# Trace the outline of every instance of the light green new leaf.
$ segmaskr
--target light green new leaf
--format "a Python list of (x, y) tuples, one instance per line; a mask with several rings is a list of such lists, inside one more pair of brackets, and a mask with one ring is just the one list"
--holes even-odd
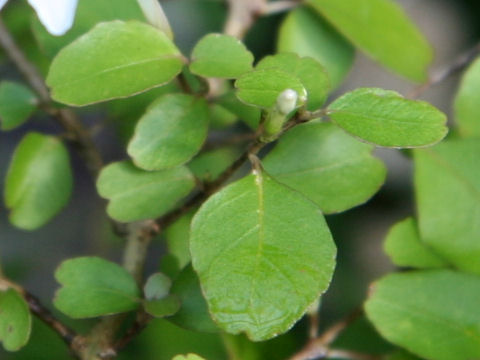
[(297, 92), (299, 100), (297, 104), (298, 107), (304, 104), (307, 98), (307, 93), (304, 87), (300, 81), (296, 76), (277, 69), (266, 69), (253, 71), (245, 74), (236, 80), (235, 86), (238, 90), (236, 95), (244, 103), (262, 108), (270, 108), (275, 104), (280, 93), (287, 89), (291, 89)]
[(245, 73), (252, 70), (254, 58), (251, 52), (249, 52), (243, 43), (235, 37), (221, 34), (208, 34), (201, 39), (194, 48), (191, 56), (192, 60), (190, 67), (192, 73), (205, 77), (224, 78), (231, 79), (236, 78)]
[(183, 355), (177, 355), (171, 360), (205, 360), (205, 359), (195, 354), (190, 353), (185, 356)]
[(309, 56), (315, 59), (323, 65), (328, 73), (331, 85), (335, 88), (340, 84), (353, 64), (354, 54), (354, 49), (346, 39), (341, 35), (329, 24), (325, 20), (309, 9), (304, 7), (299, 7), (288, 14), (281, 25), (278, 36), (277, 49), (280, 52), (294, 52), (301, 56)]
[(144, 116), (139, 120), (133, 137), (128, 146), (127, 151), (137, 166), (146, 170), (160, 170), (174, 167), (183, 164), (192, 158), (200, 149), (207, 135), (208, 127), (208, 107), (204, 99), (200, 99), (189, 95), (181, 94), (172, 94), (162, 97), (151, 105)]
[(307, 309), (328, 287), (334, 268), (336, 250), (326, 223), (319, 208), (300, 194), (278, 183), (263, 173), (255, 173), (230, 185), (214, 195), (201, 207), (192, 221), (190, 245), (193, 266), (199, 277), (201, 286), (213, 318), (221, 328), (230, 333), (246, 332), (250, 339), (255, 341), (266, 340), (286, 331), (305, 313)]
[(169, 295), (165, 297), (160, 299), (152, 300), (145, 301), (143, 305), (146, 312), (151, 315), (157, 318), (169, 317), (177, 313), (181, 305), (179, 299), (175, 295)]
[(177, 202), (188, 194), (195, 186), (194, 178), (186, 167), (179, 167), (166, 170), (151, 172), (145, 171), (135, 167), (131, 162), (125, 161), (110, 164), (102, 170), (97, 181), (97, 190), (102, 197), (110, 200), (107, 209), (108, 214), (116, 220), (126, 222), (154, 218), (162, 215), (174, 207)]
[(342, 96), (333, 102), (328, 108), (329, 117), (339, 126), (349, 133), (366, 141), (383, 147), (407, 148), (428, 146), (436, 143), (443, 139), (448, 132), (446, 115), (427, 102), (406, 99), (394, 91), (372, 88), (360, 88)]
[(113, 21), (99, 24), (87, 33), (60, 51), (53, 61), (47, 79), (47, 84), (52, 90), (52, 97), (59, 102), (71, 105), (80, 106), (122, 97), (126, 97), (168, 83), (181, 71), (183, 64), (182, 56), (177, 48), (165, 34), (152, 26), (135, 21)]
[(392, 0), (352, 0), (348, 1), (328, 0), (308, 0), (307, 2), (331, 23), (354, 44), (380, 63), (398, 73), (414, 81), (424, 81), (427, 76), (427, 69), (432, 59), (433, 55), (431, 47), (419, 30), (406, 15), (401, 7)]
[(144, 292), (146, 300), (156, 300), (164, 298), (169, 294), (171, 285), (171, 281), (169, 277), (168, 277), (162, 273), (155, 273), (148, 278), (144, 286)]
[(96, 257), (79, 257), (62, 262), (55, 272), (55, 278), (63, 286), (55, 293), (54, 304), (60, 311), (73, 318), (86, 318), (125, 312), (136, 309), (140, 303), (140, 292), (133, 277), (122, 267), (109, 261)]
[(6, 205), (11, 211), (9, 218), (13, 225), (26, 230), (33, 230), (42, 226), (54, 217), (67, 203), (71, 194), (73, 183), (68, 153), (62, 142), (55, 137), (32, 132), (27, 134), (22, 140), (16, 149), (9, 167), (6, 179), (5, 194)]
[(257, 70), (275, 68), (298, 77), (307, 92), (307, 100), (306, 109), (312, 111), (319, 109), (325, 102), (329, 92), (330, 88), (328, 76), (321, 64), (311, 57), (305, 57), (301, 58), (294, 53), (281, 53), (276, 55), (264, 57), (256, 67)]
[(463, 270), (480, 274), (480, 229), (479, 225), (480, 213), (480, 142), (476, 139), (466, 139), (464, 140), (452, 140), (444, 142), (432, 148), (415, 151), (415, 185), (418, 210), (420, 236), (423, 241), (445, 260)]
[(16, 351), (27, 344), (30, 337), (32, 318), (27, 304), (21, 295), (13, 289), (9, 289), (0, 291), (0, 339), (3, 343), (3, 347), (8, 351)]
[(8, 81), (2, 81), (0, 84), (0, 126), (2, 130), (11, 130), (23, 124), (32, 114), (35, 110), (37, 102), (35, 95), (26, 87), (20, 84)]
[(464, 74), (456, 97), (454, 106), (455, 110), (455, 116), (459, 131), (462, 136), (473, 136), (480, 137), (480, 111), (479, 107), (480, 101), (480, 59), (477, 59)]
[(403, 347), (425, 359), (446, 360), (470, 360), (480, 358), (480, 315), (478, 311), (478, 300), (480, 296), (480, 278), (473, 275), (445, 270), (425, 270), (421, 271), (388, 275), (373, 285), (371, 294), (365, 305), (365, 309), (368, 317), (383, 337), (393, 343)]
[(358, 141), (350, 136), (334, 125), (326, 123), (308, 123), (295, 127), (282, 137), (276, 147), (262, 160), (266, 171), (278, 181), (302, 193), (308, 198), (317, 203), (324, 213), (333, 213), (343, 211), (363, 203), (376, 193), (385, 180), (386, 170), (382, 162), (371, 154), (373, 146)]
[(410, 217), (394, 225), (390, 230), (386, 238), (384, 247), (385, 251), (389, 256), (394, 264), (401, 266), (421, 268), (425, 268), (444, 267), (449, 265), (446, 262), (434, 253), (420, 238), (416, 221)]

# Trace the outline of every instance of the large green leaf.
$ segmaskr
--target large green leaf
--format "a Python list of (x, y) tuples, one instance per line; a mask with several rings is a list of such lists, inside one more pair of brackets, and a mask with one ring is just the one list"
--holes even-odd
[(110, 216), (116, 220), (126, 222), (154, 218), (162, 215), (172, 208), (176, 203), (190, 192), (195, 185), (194, 177), (186, 167), (179, 167), (166, 170), (151, 172), (141, 170), (128, 161), (123, 161), (110, 164), (102, 170), (97, 182), (97, 190), (102, 197), (110, 200), (107, 211)]
[(304, 314), (307, 309), (327, 288), (333, 273), (336, 250), (326, 223), (319, 208), (300, 194), (278, 183), (264, 173), (256, 172), (230, 185), (211, 197), (199, 210), (192, 221), (190, 245), (193, 266), (197, 273), (212, 316), (219, 326), (230, 333), (246, 332), (253, 341), (268, 339), (286, 331)]
[(415, 183), (421, 239), (439, 255), (449, 262), (464, 270), (480, 274), (480, 229), (479, 225), (480, 213), (480, 142), (475, 139), (467, 139), (463, 140), (452, 140), (441, 143), (433, 148), (415, 151)]
[(8, 81), (4, 81), (0, 83), (0, 126), (2, 130), (11, 130), (23, 124), (32, 114), (35, 110), (37, 103), (35, 95), (26, 87), (20, 84)]
[(448, 131), (445, 114), (426, 102), (406, 99), (396, 92), (375, 88), (359, 88), (340, 97), (328, 107), (329, 116), (335, 123), (351, 134), (376, 145), (387, 147), (399, 147), (404, 148), (426, 146), (434, 144), (443, 139)]
[(56, 293), (54, 300), (55, 307), (72, 318), (86, 318), (125, 312), (136, 309), (140, 303), (140, 292), (133, 277), (123, 268), (116, 264), (97, 257), (80, 257), (63, 261), (55, 272), (55, 278), (62, 286)]
[(357, 141), (334, 125), (326, 123), (309, 123), (296, 127), (283, 136), (276, 147), (264, 158), (263, 164), (267, 172), (277, 180), (302, 193), (311, 200), (317, 203), (325, 213), (333, 213), (343, 211), (365, 202), (376, 192), (385, 180), (386, 170), (382, 162), (371, 155), (374, 146)]
[(480, 315), (478, 311), (478, 300), (480, 296), (480, 280), (477, 276), (445, 270), (422, 271), (388, 275), (373, 285), (369, 298), (365, 305), (366, 314), (381, 334), (390, 341), (407, 349), (423, 358), (439, 360), (470, 360), (480, 358)]
[(182, 57), (177, 48), (165, 34), (152, 26), (135, 21), (113, 21), (99, 24), (90, 31), (60, 51), (53, 61), (47, 79), (47, 85), (52, 88), (52, 97), (56, 100), (66, 104), (80, 106), (122, 97), (126, 97), (168, 83), (181, 71), (183, 64)]
[(11, 211), (9, 218), (12, 224), (26, 230), (34, 230), (45, 224), (61, 210), (67, 203), (70, 197), (73, 183), (68, 153), (62, 142), (55, 137), (32, 132), (27, 134), (22, 140), (15, 151), (6, 177), (5, 196), (6, 205)]
[(202, 38), (193, 49), (192, 56), (192, 62), (190, 66), (191, 73), (206, 77), (223, 78), (236, 78), (246, 72), (251, 71), (254, 58), (251, 52), (248, 51), (243, 43), (235, 37), (219, 34), (209, 34)]
[(353, 64), (354, 54), (354, 49), (343, 36), (338, 33), (334, 28), (323, 19), (308, 8), (300, 7), (290, 12), (284, 20), (280, 28), (278, 37), (277, 48), (279, 52), (294, 52), (301, 56), (309, 56), (320, 62), (325, 68), (329, 76), (330, 82), (334, 88), (340, 84)]
[(301, 58), (294, 53), (282, 53), (272, 56), (267, 56), (260, 61), (256, 67), (257, 70), (275, 68), (297, 76), (307, 92), (307, 101), (306, 108), (311, 111), (319, 109), (325, 102), (329, 92), (330, 86), (328, 76), (321, 64), (311, 57), (305, 57)]
[(457, 124), (461, 135), (466, 136), (480, 136), (480, 111), (479, 107), (480, 99), (480, 59), (477, 59), (469, 68), (463, 76), (455, 101), (455, 115)]
[(307, 2), (337, 28), (347, 38), (373, 58), (385, 66), (406, 77), (416, 81), (424, 81), (427, 76), (427, 68), (433, 57), (431, 47), (417, 28), (410, 20), (399, 6), (393, 0), (352, 0), (348, 1), (328, 0), (308, 0)]
[(140, 120), (136, 127), (135, 133), (127, 148), (128, 153), (136, 165), (146, 170), (161, 170), (184, 164), (194, 156), (200, 149), (207, 135), (208, 127), (208, 106), (204, 99), (200, 99), (190, 95), (180, 94), (171, 94), (163, 97), (150, 106), (146, 113)]
[(385, 242), (385, 251), (390, 257), (394, 264), (401, 266), (423, 268), (444, 267), (448, 265), (445, 261), (438, 256), (427, 246), (423, 242), (419, 236), (417, 222), (411, 217), (399, 222), (392, 227), (387, 235)]
[(3, 343), (3, 347), (8, 351), (16, 351), (25, 345), (26, 345), (30, 337), (32, 318), (27, 304), (21, 295), (13, 289), (8, 289), (0, 291), (0, 339)]

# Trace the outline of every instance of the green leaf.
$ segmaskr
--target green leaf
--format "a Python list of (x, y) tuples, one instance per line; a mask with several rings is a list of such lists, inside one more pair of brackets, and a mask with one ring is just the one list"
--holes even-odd
[(16, 351), (26, 345), (30, 337), (32, 318), (27, 304), (21, 295), (13, 289), (9, 289), (0, 291), (0, 339), (3, 343), (3, 347), (8, 351)]
[(445, 270), (432, 270), (388, 275), (373, 285), (371, 294), (365, 305), (365, 309), (368, 317), (383, 336), (393, 343), (403, 347), (423, 358), (439, 360), (467, 360), (480, 358), (480, 315), (477, 310), (480, 293), (480, 279), (472, 275)]
[(459, 131), (462, 136), (473, 136), (480, 137), (480, 112), (478, 104), (480, 103), (480, 59), (477, 59), (468, 69), (463, 76), (458, 92), (456, 96), (454, 105), (455, 111), (455, 116)]
[(243, 103), (236, 97), (234, 92), (231, 91), (218, 98), (218, 103), (228, 110), (234, 114), (251, 128), (255, 130), (258, 128), (260, 121), (261, 116), (261, 112), (258, 108), (247, 105)]
[(80, 0), (75, 13), (75, 20), (72, 28), (64, 36), (57, 36), (51, 35), (39, 21), (37, 16), (33, 16), (32, 22), (32, 30), (39, 47), (51, 58), (56, 55), (59, 51), (80, 36), (88, 31), (98, 23), (101, 22), (116, 20), (143, 20), (144, 18), (141, 10), (136, 1), (128, 0), (115, 0), (115, 6), (112, 6), (111, 0)]
[(71, 105), (81, 106), (117, 98), (130, 96), (167, 83), (173, 79), (182, 69), (183, 63), (181, 54), (172, 42), (164, 33), (153, 27), (136, 21), (114, 21), (99, 24), (90, 31), (60, 51), (53, 61), (47, 79), (47, 85), (52, 88), (52, 97), (59, 102)]
[(315, 59), (324, 66), (329, 76), (332, 87), (335, 88), (341, 83), (347, 74), (353, 63), (354, 57), (354, 49), (347, 40), (322, 18), (309, 9), (304, 7), (299, 7), (289, 13), (281, 25), (278, 36), (277, 49), (280, 52), (294, 52), (301, 56), (309, 56)]
[(210, 315), (206, 301), (203, 296), (201, 289), (199, 279), (190, 264), (183, 269), (175, 280), (172, 287), (171, 293), (176, 295), (181, 300), (181, 308), (177, 313), (167, 319), (169, 321), (183, 328), (195, 331), (212, 333), (220, 331), (212, 319)]
[(195, 354), (190, 353), (185, 356), (183, 355), (178, 355), (171, 359), (174, 360), (205, 360), (205, 359)]
[(416, 221), (410, 217), (394, 225), (390, 230), (385, 241), (385, 251), (390, 257), (395, 265), (409, 267), (424, 268), (443, 267), (448, 265), (445, 261), (438, 256), (427, 246), (423, 242), (420, 238)]
[(37, 100), (34, 94), (26, 87), (18, 83), (7, 81), (2, 81), (0, 84), (0, 124), (2, 131), (11, 130), (21, 125), (32, 115), (36, 108)]
[(463, 140), (452, 140), (441, 143), (433, 148), (415, 151), (415, 185), (419, 219), (419, 228), (422, 241), (432, 249), (445, 260), (463, 270), (480, 274), (480, 228), (477, 223), (480, 216), (480, 168), (479, 164), (480, 144), (477, 139), (467, 139)]
[(376, 193), (385, 180), (386, 170), (382, 162), (371, 154), (373, 147), (369, 145), (356, 140), (332, 124), (316, 122), (300, 125), (291, 130), (282, 137), (276, 147), (264, 158), (263, 163), (266, 171), (278, 181), (300, 192), (313, 201), (326, 213), (333, 213), (343, 211), (363, 203)]
[(176, 296), (170, 295), (161, 299), (145, 301), (144, 304), (144, 308), (147, 313), (157, 318), (161, 318), (171, 316), (175, 314), (179, 309), (181, 305), (179, 300)]
[(224, 129), (228, 127), (233, 125), (237, 120), (237, 116), (233, 113), (224, 107), (218, 104), (211, 104), (209, 108), (210, 112), (210, 127), (213, 129)]
[(102, 197), (110, 200), (107, 209), (108, 214), (113, 218), (119, 221), (127, 222), (158, 217), (172, 209), (178, 201), (187, 195), (195, 186), (194, 178), (185, 166), (160, 171), (150, 172), (136, 168), (131, 162), (124, 161), (110, 164), (103, 169), (97, 181), (97, 190)]
[(168, 253), (174, 255), (178, 261), (178, 265), (179, 269), (183, 269), (190, 261), (189, 239), (190, 235), (190, 224), (193, 217), (193, 212), (189, 212), (176, 221), (165, 230), (166, 241), (167, 243)]
[(326, 101), (330, 87), (328, 76), (321, 64), (311, 57), (305, 57), (301, 58), (294, 53), (282, 53), (272, 56), (268, 56), (262, 59), (256, 67), (257, 70), (275, 68), (297, 76), (303, 85), (307, 93), (307, 103), (306, 108), (311, 111), (319, 109)]
[(62, 262), (55, 273), (55, 278), (63, 286), (55, 293), (54, 304), (60, 311), (73, 318), (86, 318), (125, 312), (136, 309), (140, 302), (140, 292), (133, 277), (122, 267), (109, 261), (96, 257), (79, 257)]
[(5, 194), (6, 205), (11, 211), (9, 218), (12, 224), (22, 229), (33, 230), (42, 226), (54, 217), (67, 203), (70, 197), (73, 182), (68, 153), (61, 141), (54, 137), (31, 132), (24, 137), (16, 149), (9, 167), (6, 179)]
[(249, 52), (243, 43), (235, 37), (221, 34), (208, 34), (201, 39), (194, 48), (191, 56), (192, 60), (190, 67), (192, 73), (205, 77), (223, 78), (230, 79), (236, 78), (252, 69), (254, 58), (251, 52)]
[(305, 313), (307, 309), (328, 287), (334, 268), (336, 250), (326, 223), (319, 208), (300, 194), (281, 185), (264, 173), (255, 173), (230, 185), (214, 195), (201, 207), (192, 221), (190, 245), (193, 266), (199, 276), (202, 289), (207, 301), (211, 315), (220, 327), (230, 333), (246, 332), (250, 339), (257, 341), (268, 339), (286, 331)]
[(161, 273), (155, 273), (148, 278), (144, 286), (144, 292), (146, 300), (156, 300), (164, 298), (169, 294), (171, 285), (171, 281), (169, 277)]
[(406, 99), (396, 92), (375, 88), (359, 88), (342, 96), (333, 102), (328, 108), (330, 118), (347, 132), (366, 141), (380, 146), (389, 147), (406, 148), (432, 145), (444, 138), (448, 131), (446, 124), (446, 115), (427, 102)]
[(135, 133), (126, 150), (137, 166), (146, 170), (161, 170), (181, 165), (190, 160), (200, 149), (207, 135), (208, 127), (208, 107), (205, 100), (196, 98), (190, 95), (180, 94), (171, 94), (161, 98), (150, 106), (146, 113), (140, 120), (136, 127)]
[(227, 147), (205, 152), (202, 153), (191, 161), (188, 166), (194, 175), (199, 179), (206, 181), (210, 181), (214, 180), (224, 171), (240, 156), (240, 152), (238, 148), (230, 147)]
[(270, 108), (275, 104), (280, 93), (287, 89), (291, 89), (297, 92), (299, 99), (297, 106), (302, 106), (307, 97), (307, 93), (299, 79), (295, 76), (280, 70), (272, 69), (260, 70), (247, 73), (243, 75), (235, 81), (235, 86), (238, 90), (236, 95), (244, 103), (262, 108)]
[(391, 0), (353, 0), (349, 1), (327, 0), (308, 0), (307, 2), (330, 22), (346, 37), (354, 44), (383, 65), (408, 78), (415, 81), (424, 81), (427, 76), (427, 69), (433, 57), (433, 52), (429, 44), (417, 28), (406, 15), (401, 7)]

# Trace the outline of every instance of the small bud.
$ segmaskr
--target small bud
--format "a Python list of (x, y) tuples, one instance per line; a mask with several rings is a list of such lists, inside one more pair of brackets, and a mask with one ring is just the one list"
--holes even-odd
[(297, 92), (291, 89), (287, 89), (280, 93), (280, 94), (277, 99), (277, 108), (279, 112), (283, 115), (287, 115), (288, 114), (295, 109), (297, 103), (298, 97), (298, 96)]

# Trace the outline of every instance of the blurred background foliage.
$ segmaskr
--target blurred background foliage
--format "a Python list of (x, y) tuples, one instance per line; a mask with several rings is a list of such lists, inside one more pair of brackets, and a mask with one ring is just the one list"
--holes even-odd
[[(96, 255), (119, 261), (123, 242), (112, 234), (104, 212), (104, 203), (96, 194), (94, 184), (76, 153), (71, 151), (75, 176), (74, 194), (67, 208), (46, 226), (34, 232), (26, 232), (16, 229), (9, 224), (4, 203), (0, 209), (0, 252), (3, 269), (13, 279), (40, 297), (48, 305), (57, 286), (53, 278), (55, 267), (63, 260), (71, 256)], [(382, 243), (386, 232), (393, 223), (414, 212), (411, 167), (408, 155), (394, 150), (382, 149), (376, 153), (385, 160), (389, 169), (387, 181), (378, 194), (367, 204), (344, 213), (326, 217), (339, 249), (338, 263), (332, 285), (322, 300), (320, 327), (324, 328), (349, 312), (364, 300), (370, 282), (394, 268), (382, 251)], [(243, 360), (268, 359), (283, 359), (299, 348), (306, 339), (307, 325), (305, 320), (300, 321), (290, 333), (261, 344), (252, 344), (244, 338), (197, 333), (183, 330), (164, 320), (155, 320), (138, 338), (127, 347), (121, 359), (167, 360), (177, 353), (195, 352), (211, 360), (227, 359), (227, 353)], [(480, 3), (476, 0), (398, 0), (433, 45), (436, 55), (433, 67), (446, 63), (472, 45), (480, 31)], [(95, 138), (107, 162), (125, 158), (125, 146), (137, 119), (147, 105), (160, 94), (168, 90), (164, 87), (124, 100), (116, 100), (107, 105), (86, 107), (79, 110), (85, 122), (97, 132)], [(175, 41), (184, 54), (190, 54), (193, 45), (206, 33), (221, 31), (226, 16), (226, 4), (221, 0), (170, 0), (162, 2), (175, 34)], [(48, 68), (49, 58), (59, 50), (58, 43), (51, 43), (26, 1), (16, 0), (9, 3), (2, 15), (18, 42), (44, 74)], [(352, 69), (336, 94), (362, 86), (388, 88), (406, 94), (414, 85), (384, 70), (361, 54), (357, 53)], [(36, 320), (30, 344), (18, 353), (9, 354), (0, 349), (0, 359), (69, 359), (66, 348), (52, 331)], [(245, 42), (257, 59), (275, 52), (277, 31), (285, 15), (279, 14), (260, 19), (247, 35)], [(338, 346), (355, 350), (382, 353), (392, 348), (380, 339), (365, 319), (359, 319), (337, 340)], [(47, 118), (38, 114), (32, 121), (15, 131), (0, 133), (0, 184), (2, 188), (8, 163), (15, 146), (28, 129), (58, 134), (61, 130)], [(458, 78), (454, 78), (427, 92), (424, 98), (449, 114)], [(147, 272), (154, 272), (158, 267), (166, 243), (159, 237), (151, 247)], [(0, 52), (0, 79), (22, 80), (19, 75)], [(78, 12), (77, 17), (86, 17), (85, 26), (92, 26), (97, 20), (93, 15)], [(87, 329), (91, 322), (84, 321), (71, 324), (78, 330)], [(80, 34), (74, 31), (63, 38), (66, 44)], [(114, 1), (98, 1), (99, 6), (115, 6)], [(127, 17), (140, 17), (141, 13), (128, 13)], [(407, 355), (399, 354), (397, 359), (408, 359)]]

